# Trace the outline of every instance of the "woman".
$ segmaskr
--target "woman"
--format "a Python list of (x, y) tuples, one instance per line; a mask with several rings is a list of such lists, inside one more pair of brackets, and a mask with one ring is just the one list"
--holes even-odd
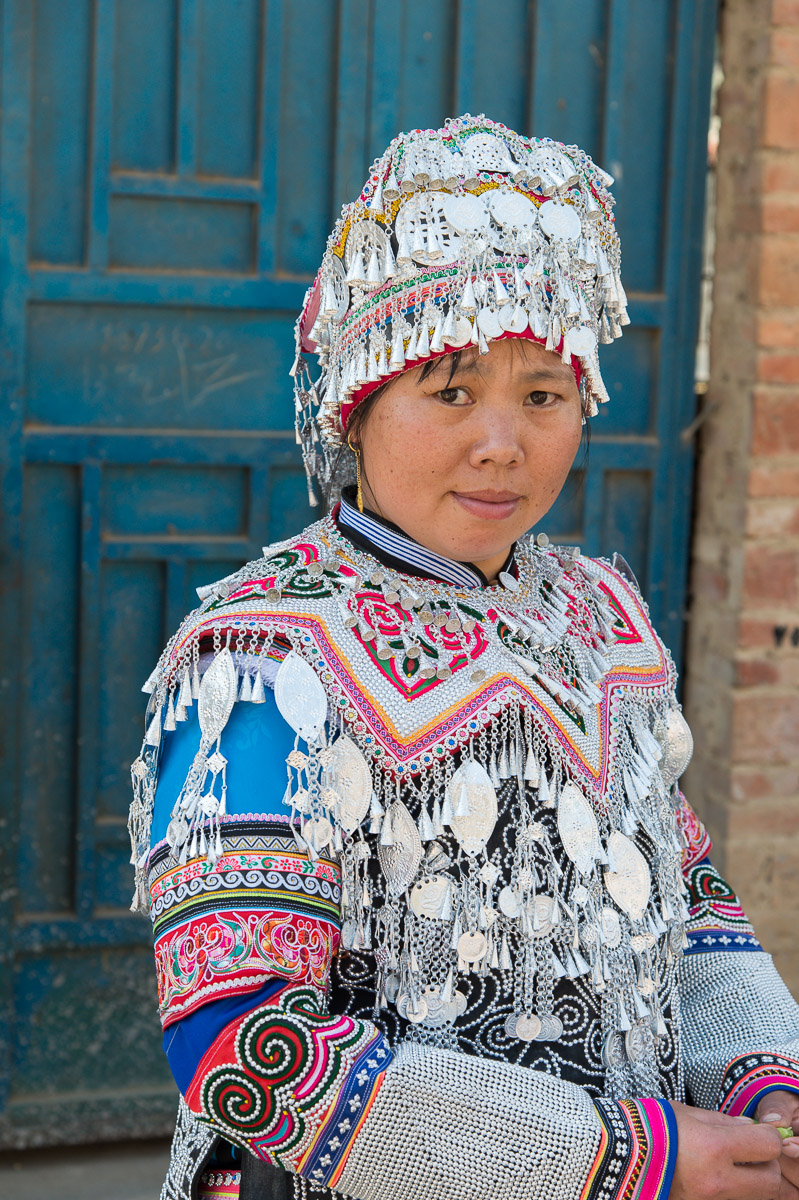
[[(709, 838), (676, 786), (690, 755), (690, 735), (674, 697), (674, 672), (629, 570), (525, 534), (540, 523), (564, 484), (586, 421), (606, 398), (596, 351), (628, 322), (607, 177), (583, 152), (469, 116), (395, 139), (335, 228), (297, 327), (296, 425), (310, 482), (334, 496), (350, 464), (356, 477), (329, 516), (208, 589), (171, 642), (146, 688), (152, 697), (130, 821), (139, 901), (153, 916), (165, 1049), (183, 1097), (166, 1195), (352, 1195), (366, 1200), (439, 1197), (716, 1197), (727, 1200), (799, 1197), (799, 1145), (768, 1126), (799, 1124), (799, 1011), (708, 856)], [(322, 373), (314, 386), (303, 355), (317, 354)]]

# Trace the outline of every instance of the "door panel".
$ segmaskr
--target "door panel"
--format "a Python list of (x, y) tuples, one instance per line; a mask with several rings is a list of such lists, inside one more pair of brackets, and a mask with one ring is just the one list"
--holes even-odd
[(291, 426), (292, 325), (340, 204), (359, 191), (370, 163), (400, 128), (436, 125), (459, 111), (483, 112), (525, 131), (579, 143), (614, 174), (632, 324), (622, 342), (606, 349), (604, 373), (614, 402), (593, 422), (591, 445), (547, 523), (551, 534), (595, 552), (622, 551), (637, 571), (665, 638), (679, 651), (689, 515), (690, 454), (678, 433), (690, 421), (708, 101), (716, 12), (715, 0), (562, 0), (557, 5), (516, 0), (305, 0), (3, 0), (0, 112), (0, 359), (5, 648), (0, 736), (13, 797), (0, 816), (0, 954), (0, 1146), (16, 1146), (158, 1134), (168, 1130), (177, 1097), (160, 1049), (148, 923), (129, 912), (128, 769), (143, 732), (141, 684), (200, 585), (218, 578), (312, 516)]

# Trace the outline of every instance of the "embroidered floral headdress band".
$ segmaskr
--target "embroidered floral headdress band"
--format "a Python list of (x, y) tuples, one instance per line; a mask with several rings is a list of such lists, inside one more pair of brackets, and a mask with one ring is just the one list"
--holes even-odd
[[(297, 434), (308, 476), (327, 488), (351, 412), (372, 390), (409, 367), (472, 344), (486, 354), (491, 341), (507, 336), (535, 340), (573, 364), (588, 415), (609, 398), (599, 371), (597, 346), (621, 336), (621, 327), (629, 322), (620, 274), (620, 250), (608, 188), (614, 181), (580, 149), (546, 139), (528, 139), (484, 117), (466, 114), (436, 130), (419, 130), (397, 136), (374, 166), (358, 200), (345, 206), (328, 240), (323, 261), (296, 326), (295, 401)], [(305, 355), (316, 354), (321, 372), (314, 383)]]

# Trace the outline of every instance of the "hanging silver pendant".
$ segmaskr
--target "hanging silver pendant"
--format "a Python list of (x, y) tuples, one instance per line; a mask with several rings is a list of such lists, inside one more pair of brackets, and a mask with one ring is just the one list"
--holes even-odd
[(529, 1042), (536, 1040), (540, 1036), (542, 1028), (542, 1021), (537, 1015), (525, 1015), (523, 1014), (515, 1019), (514, 1032), (513, 1036), (522, 1041)]
[(299, 736), (309, 743), (315, 742), (324, 726), (327, 714), (327, 698), (323, 687), (312, 668), (295, 652), (291, 650), (280, 666), (275, 681), (275, 700), (280, 713)]
[(380, 865), (386, 880), (388, 892), (391, 897), (397, 897), (409, 886), (416, 876), (423, 854), (422, 844), (416, 824), (404, 803), (396, 799), (387, 810), (385, 819), (389, 821), (392, 834), (392, 844), (388, 845), (378, 844), (377, 848)]
[(608, 839), (608, 852), (610, 868), (604, 871), (605, 886), (611, 897), (622, 911), (633, 921), (641, 920), (649, 900), (651, 891), (651, 875), (645, 858), (631, 840), (615, 830)]
[(479, 931), (463, 933), (458, 940), (457, 949), (459, 957), (470, 963), (479, 961), (485, 955), (487, 948), (487, 941), (484, 935)]
[(598, 825), (591, 806), (576, 786), (572, 783), (567, 783), (560, 794), (557, 819), (558, 829), (565, 852), (581, 873), (587, 874), (599, 856), (600, 852), (600, 842)]
[(344, 831), (350, 833), (357, 829), (369, 811), (372, 791), (372, 781), (370, 769), (364, 756), (353, 740), (345, 734), (338, 738), (331, 748), (332, 757), (331, 768), (335, 781), (333, 786), (341, 798), (337, 813), (338, 821)]
[(413, 887), (410, 893), (410, 906), (415, 915), (437, 920), (446, 919), (448, 906), (451, 909), (451, 892), (452, 882), (447, 876), (439, 875), (419, 880)]
[(228, 648), (224, 647), (217, 654), (204, 674), (200, 685), (198, 703), (198, 716), (202, 737), (209, 742), (215, 741), (219, 737), (227, 722), (235, 701), (238, 678), (232, 654)]
[(453, 833), (466, 854), (473, 855), (483, 850), (495, 827), (498, 813), (496, 792), (486, 771), (480, 764), (466, 759), (454, 773), (447, 786), (447, 796), (452, 808), (453, 816), (450, 825)]
[(674, 708), (669, 711), (665, 729), (661, 726), (655, 730), (655, 735), (663, 751), (659, 766), (661, 776), (666, 787), (670, 788), (686, 770), (692, 758), (694, 745), (690, 728), (679, 709)]

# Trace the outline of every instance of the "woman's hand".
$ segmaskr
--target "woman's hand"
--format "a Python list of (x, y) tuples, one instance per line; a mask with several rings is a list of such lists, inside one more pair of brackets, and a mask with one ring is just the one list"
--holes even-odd
[[(757, 1124), (747, 1118), (733, 1117), (672, 1102), (678, 1128), (678, 1154), (669, 1200), (799, 1200), (799, 1190), (782, 1172), (782, 1139), (771, 1123)], [(770, 1111), (778, 1112), (776, 1104)]]
[[(755, 1114), (756, 1120), (762, 1123), (787, 1128), (799, 1129), (799, 1096), (787, 1091), (778, 1090), (768, 1093), (758, 1104)], [(799, 1195), (799, 1138), (789, 1138), (782, 1141), (782, 1152), (779, 1163), (785, 1187), (789, 1185), (795, 1190), (785, 1192), (786, 1196)]]

